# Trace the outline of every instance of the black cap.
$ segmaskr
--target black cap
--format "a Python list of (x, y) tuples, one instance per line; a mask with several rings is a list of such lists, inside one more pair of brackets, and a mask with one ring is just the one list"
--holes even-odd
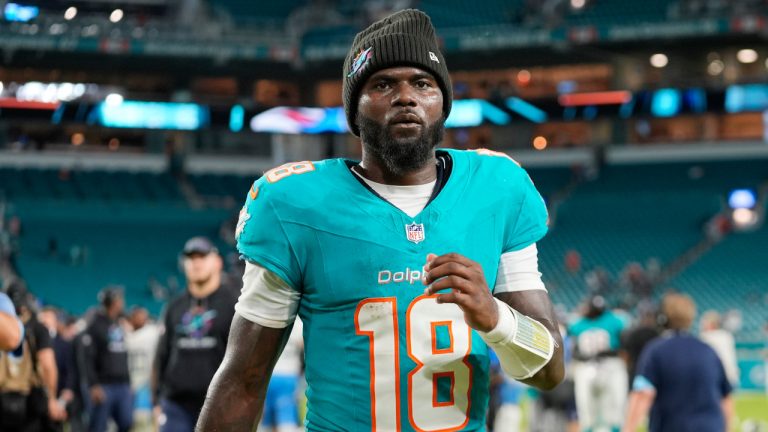
[(191, 238), (186, 242), (182, 251), (182, 254), (186, 256), (194, 254), (201, 254), (206, 255), (213, 252), (218, 252), (218, 249), (214, 245), (208, 238), (200, 236), (196, 236)]
[(436, 80), (443, 94), (443, 112), (446, 119), (449, 115), (452, 102), (452, 86), (445, 60), (440, 50), (434, 28), (429, 17), (423, 12), (413, 9), (407, 9), (395, 13), (371, 25), (356, 35), (350, 50), (346, 57), (343, 68), (343, 98), (348, 124), (352, 133), (359, 136), (360, 132), (355, 121), (360, 90), (370, 76), (379, 70), (400, 66), (414, 66), (431, 73)]
[(116, 299), (120, 298), (124, 298), (124, 288), (119, 285), (108, 285), (100, 290), (97, 296), (99, 303), (106, 307), (110, 307)]

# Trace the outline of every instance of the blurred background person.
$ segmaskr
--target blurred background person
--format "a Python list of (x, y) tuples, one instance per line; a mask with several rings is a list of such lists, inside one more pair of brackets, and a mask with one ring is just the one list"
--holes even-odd
[(627, 415), (622, 432), (636, 432), (650, 412), (649, 432), (718, 432), (727, 431), (733, 415), (732, 389), (722, 364), (714, 350), (690, 333), (696, 314), (696, 307), (689, 295), (672, 293), (664, 296), (662, 300), (662, 309), (667, 329), (661, 337), (650, 342), (642, 352), (637, 367), (637, 374), (634, 380), (627, 410)]
[(159, 326), (150, 319), (148, 311), (142, 307), (132, 307), (128, 317), (128, 322), (130, 329), (126, 336), (131, 384), (134, 395), (134, 432), (153, 431), (153, 425), (150, 381), (151, 379), (152, 367), (160, 334)]
[(89, 432), (106, 432), (110, 418), (114, 421), (119, 432), (126, 432), (130, 430), (133, 422), (133, 399), (130, 382), (125, 330), (120, 321), (125, 305), (123, 290), (118, 287), (108, 287), (101, 290), (98, 297), (101, 307), (94, 315), (85, 332), (82, 342), (85, 347), (85, 369), (81, 372), (85, 375), (90, 399), (89, 420)]
[(0, 351), (12, 351), (17, 350), (24, 336), (24, 327), (22, 322), (18, 317), (11, 299), (4, 293), (0, 291)]
[(643, 349), (650, 341), (659, 336), (661, 331), (659, 328), (658, 317), (654, 309), (650, 306), (646, 306), (638, 309), (638, 313), (639, 317), (636, 324), (622, 332), (621, 336), (619, 354), (621, 358), (625, 361), (627, 369), (628, 384), (630, 388), (636, 372), (636, 364)]
[(87, 430), (87, 424), (85, 417), (86, 412), (84, 398), (84, 394), (82, 388), (83, 379), (78, 364), (78, 339), (85, 328), (85, 322), (76, 317), (60, 311), (60, 316), (57, 335), (59, 335), (64, 341), (69, 343), (71, 358), (70, 368), (66, 373), (66, 384), (62, 393), (69, 389), (72, 391), (72, 400), (65, 403), (67, 414), (67, 420), (64, 427), (70, 432), (83, 432)]
[(32, 297), (21, 280), (16, 281), (8, 287), (7, 292), (19, 317), (24, 324), (24, 338), (19, 349), (12, 354), (0, 352), (0, 409), (0, 429), (5, 432), (22, 431), (40, 431), (57, 430), (59, 422), (65, 419), (66, 413), (56, 399), (58, 378), (58, 373), (50, 335), (46, 327), (38, 321), (34, 312)]
[(600, 430), (601, 428), (618, 429), (622, 424), (628, 385), (626, 365), (618, 356), (620, 335), (627, 323), (607, 308), (605, 297), (592, 295), (588, 300), (584, 315), (569, 326), (568, 333), (573, 337), (574, 349), (573, 376), (579, 425), (583, 429)]
[(73, 346), (71, 340), (67, 339), (60, 331), (62, 327), (60, 320), (60, 311), (53, 307), (44, 307), (38, 314), (39, 321), (47, 328), (51, 338), (51, 343), (55, 358), (58, 374), (58, 379), (57, 390), (55, 395), (60, 404), (64, 406), (70, 415), (71, 409), (70, 405), (74, 402), (75, 396), (74, 390), (76, 383)]
[(166, 432), (193, 431), (205, 399), (208, 386), (224, 355), (238, 292), (222, 286), (223, 261), (217, 249), (210, 240), (204, 237), (193, 237), (186, 242), (182, 251), (181, 261), (186, 279), (187, 289), (169, 302), (160, 323), (162, 327), (152, 372), (152, 382), (153, 404), (161, 431)]
[(562, 431), (569, 432), (579, 432), (578, 415), (576, 405), (575, 388), (573, 375), (574, 337), (568, 334), (566, 325), (568, 318), (564, 311), (558, 311), (559, 326), (563, 339), (563, 351), (566, 375), (564, 380), (555, 389), (544, 392), (537, 392), (537, 397), (534, 403), (534, 410), (527, 417), (536, 421), (530, 421), (530, 431), (535, 432)]
[(738, 387), (740, 377), (739, 368), (737, 360), (735, 340), (732, 333), (721, 327), (721, 317), (719, 313), (713, 310), (708, 310), (702, 314), (699, 324), (699, 336), (702, 341), (714, 349), (722, 363), (729, 381), (734, 388)]
[(489, 350), (490, 362), (492, 371), (491, 375), (492, 383), (491, 409), (494, 415), (489, 415), (489, 421), (492, 421), (492, 430), (495, 432), (521, 432), (523, 427), (522, 423), (523, 415), (521, 404), (522, 399), (526, 391), (527, 386), (513, 379), (506, 375), (501, 368), (498, 358), (493, 350)]

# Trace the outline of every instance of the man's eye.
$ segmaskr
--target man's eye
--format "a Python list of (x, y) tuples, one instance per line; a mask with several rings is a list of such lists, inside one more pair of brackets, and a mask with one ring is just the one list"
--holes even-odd
[(390, 87), (389, 83), (385, 82), (380, 82), (375, 85), (375, 87), (376, 89), (381, 90), (385, 90), (389, 88)]
[(423, 81), (418, 81), (416, 82), (416, 86), (419, 88), (427, 88), (431, 87), (431, 83), (425, 80), (421, 80)]

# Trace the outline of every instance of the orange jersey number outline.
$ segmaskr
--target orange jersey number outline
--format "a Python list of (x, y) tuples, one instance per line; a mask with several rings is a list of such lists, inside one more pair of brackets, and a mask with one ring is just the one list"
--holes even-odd
[(316, 170), (314, 164), (310, 161), (302, 161), (300, 162), (292, 162), (281, 165), (270, 170), (264, 173), (266, 178), (269, 183), (275, 183), (289, 176), (302, 174)]

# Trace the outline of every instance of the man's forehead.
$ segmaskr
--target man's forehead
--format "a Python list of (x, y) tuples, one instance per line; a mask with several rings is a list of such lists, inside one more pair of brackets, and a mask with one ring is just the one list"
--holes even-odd
[(434, 80), (435, 76), (430, 71), (414, 66), (397, 66), (379, 70), (372, 74), (368, 79), (368, 81), (375, 79), (387, 78), (396, 79), (412, 79), (416, 77), (423, 77), (430, 78)]

